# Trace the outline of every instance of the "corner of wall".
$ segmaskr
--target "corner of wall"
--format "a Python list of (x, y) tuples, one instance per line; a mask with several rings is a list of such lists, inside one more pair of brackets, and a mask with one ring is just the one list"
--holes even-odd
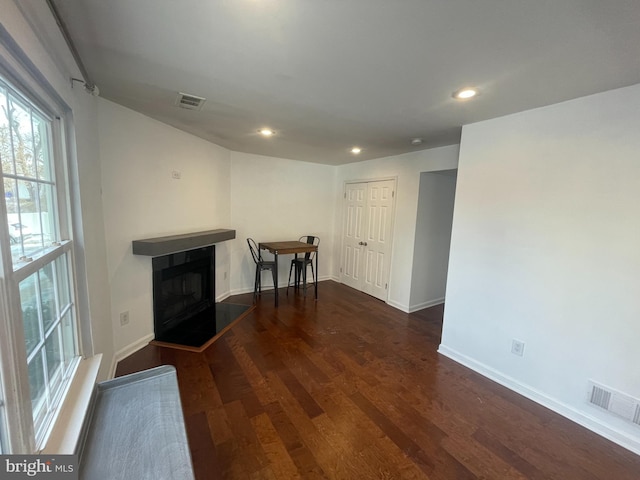
[(410, 313), (410, 308), (409, 306), (399, 302), (391, 299), (387, 299), (387, 304), (393, 307), (406, 313)]
[(122, 360), (143, 348), (154, 338), (154, 334), (149, 334), (132, 343), (121, 349), (116, 352), (113, 357), (111, 362), (108, 375), (108, 379), (114, 378), (118, 362)]

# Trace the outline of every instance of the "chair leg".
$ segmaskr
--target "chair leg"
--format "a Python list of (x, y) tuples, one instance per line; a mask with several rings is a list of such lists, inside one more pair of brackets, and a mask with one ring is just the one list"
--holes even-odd
[[(294, 263), (292, 261), (290, 268), (290, 270), (288, 280), (287, 290), (286, 292), (288, 296), (289, 285), (290, 287), (291, 274), (294, 267)], [(295, 281), (295, 276), (294, 278), (294, 283)]]
[(254, 281), (253, 301), (255, 304), (258, 289), (259, 281), (260, 269), (258, 265), (256, 265), (256, 269)]
[(291, 284), (291, 275), (293, 269), (294, 277), (294, 289), (299, 289), (301, 281), (303, 283), (303, 287), (306, 287), (307, 271), (308, 266), (311, 266), (312, 273), (312, 277), (315, 283), (315, 275), (314, 268), (312, 263), (307, 263), (309, 264), (303, 262), (297, 263), (292, 262), (290, 269), (287, 287), (287, 293), (288, 295), (288, 290)]
[(302, 264), (298, 263), (296, 265), (296, 269), (295, 274), (296, 272), (295, 279), (295, 290), (299, 289), (301, 277), (302, 275)]
[(304, 295), (306, 296), (307, 284), (307, 265), (305, 262), (301, 267), (302, 270), (303, 284)]

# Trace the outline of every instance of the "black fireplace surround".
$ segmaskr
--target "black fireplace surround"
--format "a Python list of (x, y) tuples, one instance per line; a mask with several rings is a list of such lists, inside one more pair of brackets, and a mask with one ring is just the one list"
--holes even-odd
[(158, 344), (195, 351), (203, 351), (220, 334), (235, 321), (252, 311), (253, 306), (215, 302), (215, 243), (235, 239), (235, 230), (225, 229), (218, 229), (137, 240), (132, 241), (132, 254), (152, 257), (152, 265), (154, 328), (155, 340)]
[(163, 341), (175, 340), (177, 335), (183, 337), (186, 329), (200, 317), (215, 318), (215, 246), (209, 246), (152, 258), (153, 280), (154, 328), (156, 340)]

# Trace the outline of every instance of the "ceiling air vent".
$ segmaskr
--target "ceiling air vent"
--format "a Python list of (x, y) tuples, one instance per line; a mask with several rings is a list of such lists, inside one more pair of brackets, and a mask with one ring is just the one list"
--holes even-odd
[(200, 110), (206, 100), (205, 98), (180, 92), (179, 91), (176, 103), (179, 107), (192, 110)]

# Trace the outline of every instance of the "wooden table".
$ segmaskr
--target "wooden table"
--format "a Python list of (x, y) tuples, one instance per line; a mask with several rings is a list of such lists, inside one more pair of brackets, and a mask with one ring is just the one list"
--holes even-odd
[[(274, 275), (276, 280), (276, 285), (274, 285), (275, 295), (275, 306), (278, 307), (278, 254), (295, 254), (297, 259), (297, 254), (302, 253), (316, 253), (315, 258), (315, 276), (314, 280), (315, 294), (316, 301), (318, 297), (318, 246), (316, 245), (298, 241), (279, 241), (277, 242), (265, 242), (259, 243), (259, 248), (262, 249), (267, 250), (274, 255), (275, 267)], [(304, 290), (306, 295), (306, 267), (305, 265), (304, 276)]]

